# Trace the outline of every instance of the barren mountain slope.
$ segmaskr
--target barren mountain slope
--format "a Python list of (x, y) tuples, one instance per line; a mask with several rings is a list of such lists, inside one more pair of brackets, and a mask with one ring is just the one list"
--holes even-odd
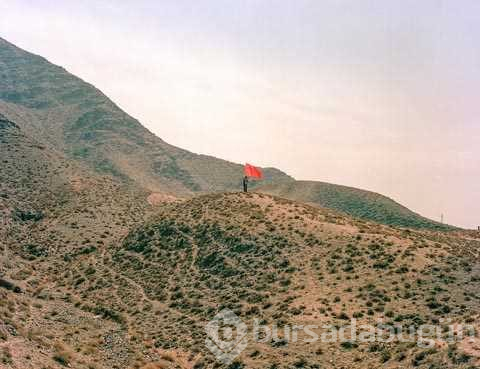
[[(86, 169), (68, 162), (61, 154), (29, 137), (17, 124), (0, 116), (0, 225), (0, 368), (62, 368), (75, 358), (75, 368), (114, 368), (119, 363), (129, 363), (130, 348), (124, 327), (118, 320), (100, 318), (108, 315), (108, 311), (102, 309), (100, 301), (88, 301), (67, 291), (60, 273), (68, 271), (82, 259), (89, 257), (99, 258), (111, 242), (119, 239), (135, 224), (142, 221), (149, 208), (146, 199), (146, 193), (129, 188), (110, 178), (97, 176)], [(83, 301), (84, 305), (74, 303), (75, 299)]]
[[(208, 321), (225, 308), (231, 309), (250, 326), (255, 317), (266, 324), (289, 325), (321, 325), (343, 326), (349, 324), (351, 318), (356, 318), (360, 324), (378, 324), (379, 320), (387, 324), (419, 327), (423, 324), (437, 324), (445, 326), (440, 319), (449, 318), (456, 323), (474, 321), (479, 312), (479, 254), (480, 238), (478, 234), (420, 232), (400, 230), (352, 219), (336, 213), (266, 195), (233, 193), (204, 196), (166, 207), (147, 224), (129, 234), (112, 257), (111, 267), (140, 286), (145, 293), (143, 307), (135, 317), (138, 329), (153, 346), (167, 352), (190, 352), (198, 366), (215, 367), (215, 360), (205, 347), (204, 327)], [(270, 341), (250, 345), (233, 367), (264, 368), (322, 368), (326, 367), (345, 368), (473, 368), (478, 359), (470, 356), (475, 350), (464, 341), (450, 346), (439, 343), (434, 349), (423, 349), (414, 344), (395, 341), (390, 343), (291, 343)]]
[[(134, 181), (137, 185), (153, 191), (161, 191), (179, 194), (189, 194), (200, 191), (230, 190), (238, 188), (242, 177), (242, 166), (205, 155), (197, 155), (170, 145), (151, 133), (136, 120), (124, 112), (95, 87), (70, 74), (64, 69), (50, 63), (45, 59), (22, 50), (0, 38), (0, 111), (38, 139), (49, 143), (55, 148), (64, 152), (70, 157), (88, 165), (101, 173), (108, 173), (126, 181)], [(265, 169), (266, 179), (291, 180), (288, 176), (276, 169)]]
[[(205, 324), (217, 313), (228, 307), (250, 326), (254, 318), (280, 326), (309, 324), (343, 326), (355, 317), (361, 324), (382, 322), (417, 326), (425, 323), (447, 325), (443, 318), (477, 324), (480, 293), (479, 232), (440, 232), (390, 228), (358, 218), (365, 218), (398, 226), (443, 229), (436, 223), (427, 221), (388, 199), (373, 193), (326, 184), (300, 182), (282, 187), (264, 187), (266, 191), (333, 208), (356, 217), (259, 193), (221, 193), (191, 197), (196, 191), (236, 189), (241, 166), (205, 156), (197, 156), (162, 142), (114, 105), (96, 89), (48, 62), (0, 40), (0, 113), (0, 197), (0, 368), (79, 368), (221, 368), (205, 346)], [(479, 366), (480, 345), (463, 340), (449, 345), (438, 342), (432, 350), (396, 341), (382, 344), (346, 342), (304, 344), (275, 340), (248, 346), (231, 368), (474, 368)], [(188, 195), (187, 201), (159, 194), (152, 200), (151, 191)], [(277, 182), (291, 179), (272, 170)]]

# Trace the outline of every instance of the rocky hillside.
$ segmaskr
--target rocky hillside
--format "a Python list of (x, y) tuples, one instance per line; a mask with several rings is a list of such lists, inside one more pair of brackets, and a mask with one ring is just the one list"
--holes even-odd
[[(225, 193), (207, 195), (181, 201), (170, 198), (153, 206), (147, 202), (148, 193), (110, 177), (103, 177), (67, 160), (62, 154), (32, 138), (16, 123), (0, 116), (1, 164), (0, 171), (0, 241), (2, 252), (0, 259), (0, 362), (4, 368), (151, 368), (214, 368), (220, 366), (205, 345), (205, 324), (221, 310), (228, 307), (250, 326), (256, 317), (266, 324), (284, 326), (305, 324), (344, 326), (354, 317), (362, 324), (386, 323), (419, 326), (423, 324), (444, 324), (448, 318), (453, 323), (475, 323), (478, 316), (480, 268), (479, 260), (480, 236), (475, 232), (429, 232), (396, 229), (349, 217), (336, 212), (262, 194)], [(345, 342), (288, 343), (282, 336), (275, 340), (250, 345), (229, 368), (308, 368), (335, 367), (472, 368), (478, 366), (479, 344), (462, 339), (450, 344), (439, 343), (428, 349), (395, 340), (384, 344)]]
[[(117, 242), (134, 226), (143, 221), (150, 208), (147, 200), (147, 193), (125, 185), (109, 177), (101, 177), (65, 158), (62, 154), (30, 137), (18, 124), (0, 115), (0, 226), (0, 368), (27, 368), (110, 368), (129, 367), (129, 354), (137, 351), (125, 337), (128, 333), (119, 319), (98, 301), (69, 291), (69, 274), (92, 257), (98, 266), (93, 273), (100, 272), (102, 256), (113, 242)], [(103, 287), (112, 295), (116, 283), (113, 277)], [(79, 277), (72, 275), (77, 285), (81, 284)]]
[[(250, 345), (231, 366), (220, 366), (205, 346), (205, 325), (219, 311), (228, 307), (250, 326), (256, 317), (266, 324), (290, 325), (325, 324), (342, 327), (355, 317), (360, 323), (376, 324), (380, 321), (403, 325), (442, 324), (440, 319), (452, 319), (452, 323), (477, 322), (480, 291), (479, 235), (474, 232), (425, 232), (396, 229), (347, 217), (342, 214), (262, 194), (229, 193), (208, 195), (152, 206), (147, 203), (145, 195), (110, 179), (80, 173), (73, 167), (74, 180), (58, 184), (69, 192), (65, 197), (60, 190), (41, 200), (46, 211), (37, 217), (35, 212), (22, 211), (22, 217), (11, 211), (1, 212), (4, 253), (1, 260), (0, 283), (0, 361), (5, 368), (123, 368), (293, 368), (473, 368), (479, 365), (477, 344), (462, 339), (446, 345), (441, 342), (428, 349), (395, 340), (385, 344), (345, 342), (287, 343), (281, 333), (279, 339)], [(14, 210), (13, 204), (36, 211), (36, 201), (26, 203), (21, 191), (13, 192), (11, 186), (21, 189), (21, 182), (11, 183), (7, 198), (2, 195), (2, 209)], [(45, 178), (35, 183), (39, 188), (56, 182), (55, 177), (70, 178), (62, 166), (54, 166)], [(9, 158), (23, 157), (26, 163), (31, 162), (30, 151), (12, 149)], [(8, 173), (14, 173), (14, 166), (6, 165)], [(42, 159), (34, 147), (31, 154)], [(10, 122), (7, 129), (16, 129)]]
[[(199, 197), (164, 208), (147, 223), (128, 235), (112, 256), (111, 267), (144, 291), (143, 305), (135, 319), (149, 341), (163, 352), (190, 352), (197, 367), (216, 367), (215, 360), (205, 346), (204, 328), (208, 321), (225, 308), (232, 309), (250, 328), (255, 317), (265, 324), (290, 325), (329, 325), (340, 328), (350, 323), (350, 319), (356, 318), (359, 324), (386, 324), (418, 327), (424, 324), (435, 324), (445, 328), (444, 319), (452, 319), (452, 323), (473, 322), (479, 314), (480, 283), (479, 238), (460, 233), (452, 234), (403, 231), (349, 218), (337, 213), (261, 194), (220, 194)], [(326, 342), (288, 344), (282, 336), (277, 340), (250, 344), (231, 368), (263, 368), (474, 368), (478, 363), (476, 344), (463, 341), (449, 345), (439, 342), (429, 349), (396, 340), (386, 343)]]

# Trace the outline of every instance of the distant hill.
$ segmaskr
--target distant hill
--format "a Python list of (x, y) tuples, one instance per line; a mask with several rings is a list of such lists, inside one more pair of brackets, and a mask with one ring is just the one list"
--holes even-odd
[[(133, 118), (123, 111), (98, 89), (39, 56), (27, 52), (0, 38), (0, 112), (20, 127), (25, 134), (46, 146), (64, 155), (66, 159), (88, 167), (102, 175), (109, 175), (122, 182), (147, 191), (164, 193), (180, 197), (188, 197), (200, 193), (238, 191), (241, 187), (242, 165), (205, 155), (198, 155), (171, 145), (154, 135)], [(345, 187), (313, 182), (298, 182), (278, 169), (264, 168), (265, 178), (262, 191), (305, 202), (311, 203), (341, 211), (354, 216), (394, 226), (434, 229), (446, 229), (450, 228), (424, 218), (383, 196)]]
[(340, 211), (355, 217), (393, 226), (409, 228), (420, 228), (436, 230), (452, 230), (454, 227), (436, 222), (421, 216), (387, 197), (377, 193), (344, 186), (321, 182), (307, 181), (297, 181), (285, 183), (268, 185), (260, 187), (257, 191), (283, 197), (294, 200), (313, 204)]
[[(242, 173), (242, 165), (204, 155), (198, 155), (168, 144), (150, 132), (135, 119), (124, 112), (99, 90), (43, 58), (20, 49), (0, 38), (0, 112), (21, 126), (34, 137), (47, 142), (55, 148), (62, 151), (69, 157), (86, 164), (100, 173), (108, 174), (151, 190), (187, 195), (196, 192), (234, 190), (240, 188)], [(278, 170), (265, 168), (266, 180), (282, 181), (293, 179)]]

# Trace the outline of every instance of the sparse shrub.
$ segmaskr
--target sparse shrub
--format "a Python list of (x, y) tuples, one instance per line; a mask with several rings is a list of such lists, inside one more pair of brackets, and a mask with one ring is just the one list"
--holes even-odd
[(64, 366), (70, 366), (71, 363), (73, 358), (73, 354), (72, 353), (63, 343), (57, 342), (54, 347), (55, 351), (53, 358), (55, 361)]

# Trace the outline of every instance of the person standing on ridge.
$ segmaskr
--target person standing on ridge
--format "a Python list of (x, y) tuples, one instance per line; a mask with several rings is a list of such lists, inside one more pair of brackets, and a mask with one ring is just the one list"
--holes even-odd
[(243, 179), (243, 190), (245, 193), (248, 192), (248, 178), (246, 175)]

